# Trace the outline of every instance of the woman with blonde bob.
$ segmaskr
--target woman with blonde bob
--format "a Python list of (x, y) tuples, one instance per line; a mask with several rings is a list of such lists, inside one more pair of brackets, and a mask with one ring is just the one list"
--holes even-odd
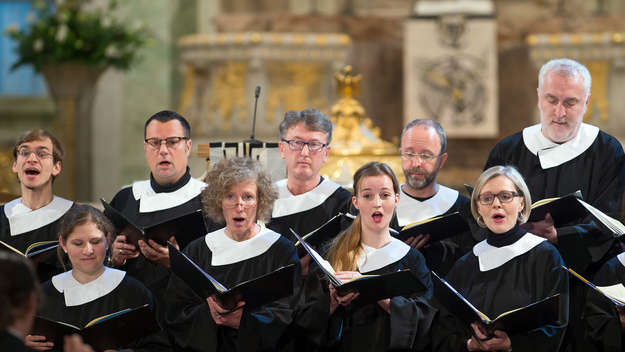
[(496, 329), (492, 335), (488, 335), (476, 324), (467, 325), (441, 311), (439, 325), (433, 327), (435, 351), (557, 351), (561, 342), (568, 319), (568, 276), (561, 267), (564, 263), (557, 249), (543, 238), (527, 232), (518, 225), (527, 222), (531, 209), (531, 200), (529, 191), (520, 173), (512, 166), (494, 166), (483, 172), (477, 180), (471, 199), (472, 214), (480, 226), (485, 227), (486, 239), (475, 245), (471, 251), (458, 260), (447, 275), (447, 281), (477, 308), (491, 318), (507, 311), (522, 307), (559, 293), (560, 297), (560, 323), (544, 326), (531, 331), (511, 335)]
[(431, 277), (424, 258), (419, 251), (394, 238), (390, 234), (389, 225), (399, 198), (399, 184), (393, 172), (387, 164), (378, 162), (371, 162), (358, 169), (354, 175), (354, 195), (352, 199), (353, 205), (359, 210), (359, 214), (347, 230), (335, 238), (328, 252), (328, 259), (340, 279), (346, 281), (365, 274), (383, 274), (409, 268), (419, 279), (426, 289), (408, 296), (401, 296), (384, 299), (372, 304), (357, 304), (358, 292), (340, 296), (330, 285), (330, 310), (331, 316), (330, 327), (340, 327), (340, 330), (329, 329), (331, 348), (340, 351), (381, 351), (397, 349), (410, 349), (421, 350), (427, 346), (429, 329), (435, 311), (427, 302), (432, 293)]
[[(246, 158), (223, 159), (214, 165), (205, 178), (207, 185), (201, 196), (205, 213), (216, 222), (226, 222), (226, 227), (210, 233), (190, 243), (184, 250), (185, 254), (204, 270), (227, 287), (261, 276), (286, 265), (293, 264), (297, 266), (295, 272), (299, 274), (299, 260), (294, 246), (289, 240), (264, 226), (262, 222), (269, 219), (273, 203), (277, 196), (269, 176), (257, 161)], [(291, 321), (292, 310), (290, 296), (253, 310), (246, 309), (245, 302), (239, 301), (236, 309), (228, 310), (221, 306), (214, 297), (199, 297), (182, 281), (174, 275), (169, 279), (166, 323), (177, 347), (186, 351), (214, 351), (273, 350)]]

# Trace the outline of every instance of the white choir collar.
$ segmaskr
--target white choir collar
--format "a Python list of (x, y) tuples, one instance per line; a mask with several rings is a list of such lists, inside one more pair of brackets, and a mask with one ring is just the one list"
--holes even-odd
[(363, 244), (361, 244), (364, 249), (357, 261), (358, 271), (362, 273), (366, 273), (374, 271), (396, 262), (400, 260), (409, 252), (411, 247), (399, 240), (393, 237), (389, 243), (383, 247), (377, 249)]
[(324, 203), (340, 186), (340, 185), (326, 178), (325, 177), (321, 183), (311, 190), (305, 193), (297, 195), (293, 195), (287, 188), (287, 179), (285, 179), (278, 181), (274, 184), (278, 191), (278, 198), (274, 203), (272, 213), (272, 218), (276, 218), (298, 213), (312, 209)]
[(154, 191), (150, 184), (150, 180), (138, 181), (132, 184), (132, 191), (135, 199), (140, 201), (139, 212), (142, 213), (152, 212), (172, 208), (178, 206), (187, 202), (201, 193), (201, 191), (207, 186), (204, 182), (191, 178), (186, 184), (177, 190), (172, 192), (162, 192), (158, 193)]
[(478, 258), (480, 271), (485, 272), (497, 268), (518, 256), (523, 255), (547, 239), (528, 233), (527, 233), (511, 245), (500, 247), (494, 247), (487, 243), (487, 239), (476, 244), (473, 248), (473, 252)]
[(554, 143), (545, 137), (541, 131), (541, 124), (537, 124), (523, 129), (523, 139), (525, 146), (529, 149), (531, 153), (538, 156), (542, 168), (545, 169), (558, 166), (575, 158), (587, 150), (593, 144), (597, 137), (599, 132), (598, 127), (582, 123), (576, 136), (571, 140), (561, 144)]
[(72, 206), (73, 202), (54, 195), (52, 201), (48, 204), (36, 210), (32, 210), (24, 205), (21, 197), (10, 202), (4, 205), (4, 211), (9, 223), (11, 236), (19, 235), (31, 231), (35, 230), (50, 224), (63, 216)]
[(623, 252), (618, 255), (617, 256), (618, 260), (620, 261), (623, 266), (625, 266), (625, 252)]
[(446, 213), (455, 203), (459, 195), (459, 192), (450, 188), (440, 185), (437, 193), (432, 197), (424, 201), (420, 201), (403, 192), (403, 185), (401, 185), (399, 202), (396, 209), (397, 213), (397, 218), (399, 226), (404, 226), (411, 223), (431, 218)]
[(281, 235), (265, 227), (261, 224), (257, 225), (261, 227), (259, 233), (250, 239), (243, 241), (236, 241), (227, 236), (225, 232), (225, 228), (209, 233), (205, 237), (206, 244), (212, 253), (211, 266), (226, 265), (246, 260), (260, 255), (266, 252), (281, 236)]
[(104, 271), (97, 279), (83, 285), (74, 278), (71, 271), (65, 272), (55, 276), (51, 279), (53, 286), (62, 294), (63, 292), (66, 306), (78, 306), (95, 300), (108, 294), (118, 287), (125, 276), (126, 272), (106, 267)]

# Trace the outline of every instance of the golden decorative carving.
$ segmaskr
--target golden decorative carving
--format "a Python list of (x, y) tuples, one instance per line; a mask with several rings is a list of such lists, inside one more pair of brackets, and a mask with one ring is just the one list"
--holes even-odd
[(11, 167), (13, 163), (12, 147), (8, 147), (0, 149), (0, 164), (2, 167), (0, 173), (0, 193), (19, 194), (19, 184), (17, 180), (16, 174), (12, 172)]
[(591, 117), (596, 111), (601, 122), (608, 121), (609, 111), (608, 86), (608, 78), (610, 75), (610, 63), (607, 61), (595, 61), (593, 62), (583, 62), (590, 72), (592, 79), (591, 94), (591, 98), (589, 106), (584, 118), (585, 121)]
[(365, 114), (365, 110), (356, 98), (360, 96), (360, 90), (362, 78), (360, 75), (353, 76), (351, 66), (346, 66), (341, 73), (336, 73), (335, 77), (337, 84), (337, 88), (340, 99), (330, 110), (330, 116), (334, 126), (331, 154), (322, 168), (321, 174), (347, 186), (351, 185), (353, 173), (361, 166), (369, 161), (379, 161), (388, 163), (396, 174), (400, 175), (402, 171), (400, 159), (397, 146), (380, 138), (380, 131)]
[[(228, 62), (219, 66), (213, 71), (215, 76), (213, 81), (208, 103), (209, 111), (216, 110), (222, 121), (221, 126), (221, 131), (230, 133), (231, 129), (232, 117), (243, 122), (246, 118), (246, 106), (247, 102), (245, 92), (245, 82), (242, 78), (246, 77), (248, 68), (246, 63), (242, 62)], [(210, 114), (207, 121), (211, 121)]]
[(266, 62), (266, 69), (270, 78), (269, 82), (268, 96), (266, 104), (266, 121), (275, 121), (278, 114), (290, 110), (300, 110), (303, 108), (312, 106), (317, 107), (324, 107), (328, 104), (327, 100), (323, 98), (318, 88), (320, 86), (322, 77), (325, 70), (321, 63), (302, 63)]

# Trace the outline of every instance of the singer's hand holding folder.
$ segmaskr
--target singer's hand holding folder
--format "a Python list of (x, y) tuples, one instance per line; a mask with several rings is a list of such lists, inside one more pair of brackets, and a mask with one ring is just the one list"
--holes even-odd
[(201, 268), (194, 262), (170, 243), (168, 244), (171, 268), (173, 273), (179, 277), (200, 297), (204, 299), (214, 294), (220, 306), (228, 310), (234, 309), (239, 301), (245, 301), (245, 308), (250, 310), (272, 302), (284, 297), (290, 296), (293, 292), (295, 263), (284, 266), (264, 275), (238, 284), (230, 288), (226, 287)]
[(103, 351), (109, 349), (116, 349), (126, 347), (134, 341), (161, 330), (160, 329), (154, 317), (154, 314), (148, 304), (131, 309), (126, 309), (94, 319), (87, 324), (82, 328), (62, 322), (50, 320), (42, 317), (36, 316), (31, 335), (45, 336), (47, 341), (53, 342), (55, 349), (62, 350), (64, 336), (75, 334), (81, 335), (85, 343), (91, 346), (97, 351)]
[(470, 228), (467, 222), (458, 211), (450, 214), (431, 218), (409, 224), (403, 227), (401, 231), (393, 236), (403, 241), (413, 236), (429, 234), (430, 236), (429, 242), (431, 243), (445, 239), (470, 230)]
[(556, 294), (522, 307), (499, 314), (496, 318), (492, 319), (480, 311), (452, 286), (445, 280), (441, 278), (434, 271), (432, 274), (434, 285), (434, 294), (436, 298), (446, 309), (468, 325), (475, 322), (482, 325), (483, 330), (490, 334), (495, 330), (505, 331), (509, 335), (529, 331), (547, 325), (558, 322), (559, 318), (559, 310), (560, 294)]
[(329, 262), (324, 259), (300, 236), (294, 230), (290, 229), (292, 233), (298, 240), (300, 244), (310, 255), (313, 260), (319, 267), (327, 278), (332, 286), (336, 289), (338, 294), (342, 296), (351, 292), (359, 292), (358, 303), (362, 304), (374, 302), (382, 299), (406, 295), (425, 290), (424, 286), (412, 272), (408, 269), (381, 275), (363, 275), (346, 282), (341, 281), (336, 275), (335, 271), (332, 267)]
[(102, 199), (101, 200), (105, 214), (119, 231), (124, 230), (124, 234), (128, 243), (138, 246), (138, 240), (143, 240), (147, 242), (150, 238), (162, 246), (165, 246), (170, 237), (174, 236), (183, 249), (186, 242), (180, 240), (199, 237), (207, 232), (202, 211), (198, 209), (174, 218), (163, 219), (160, 223), (145, 227), (140, 226), (130, 220), (119, 211)]

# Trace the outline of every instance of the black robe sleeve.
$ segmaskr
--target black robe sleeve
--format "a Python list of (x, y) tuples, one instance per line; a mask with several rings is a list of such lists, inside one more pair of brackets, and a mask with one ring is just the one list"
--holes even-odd
[[(216, 325), (212, 318), (205, 298), (198, 297), (186, 284), (175, 275), (172, 275), (168, 286), (166, 322), (168, 330), (176, 346), (187, 351), (244, 351), (269, 350), (278, 345), (279, 341), (292, 319), (294, 297), (287, 297), (251, 311), (244, 309), (238, 330)], [(259, 256), (221, 267), (210, 267), (212, 255), (202, 238), (190, 243), (184, 251), (195, 262), (229, 288), (242, 281), (258, 277), (278, 268), (292, 263), (296, 265), (294, 282), (299, 283), (299, 261), (294, 247), (286, 238), (281, 238), (268, 250)], [(299, 292), (300, 287), (294, 287), (294, 292)]]

